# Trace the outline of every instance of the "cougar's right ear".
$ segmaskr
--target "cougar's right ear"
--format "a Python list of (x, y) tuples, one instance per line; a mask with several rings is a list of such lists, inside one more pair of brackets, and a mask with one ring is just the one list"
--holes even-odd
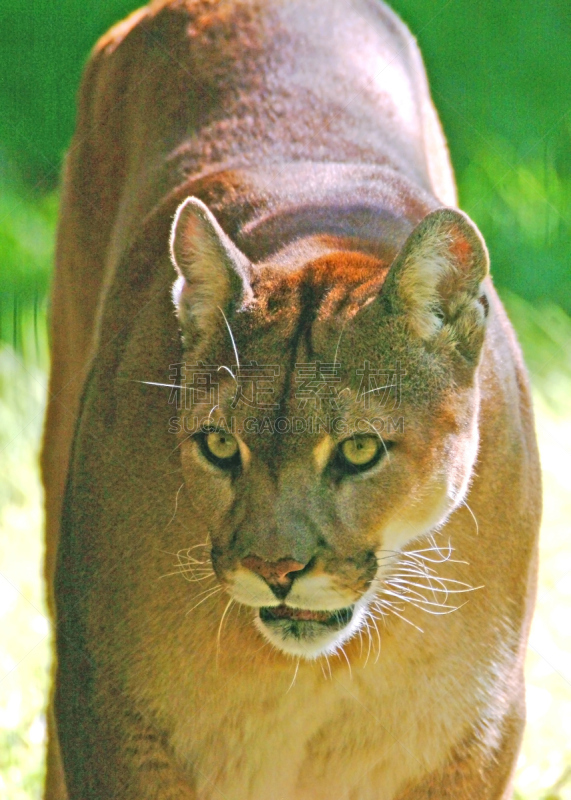
[(247, 258), (234, 244), (221, 227), (212, 213), (205, 204), (195, 197), (189, 197), (177, 208), (172, 227), (170, 241), (170, 252), (172, 261), (179, 275), (173, 287), (173, 299), (184, 334), (191, 329), (196, 333), (208, 336), (223, 320), (222, 312), (227, 313), (249, 302), (253, 296), (250, 280), (251, 266)]
[(411, 335), (435, 346), (445, 343), (454, 349), (470, 363), (477, 361), (483, 341), (488, 306), (483, 283), (488, 273), (489, 265), (488, 253), (483, 239), (475, 225), (462, 211), (450, 208), (441, 208), (430, 213), (417, 225), (404, 244), (391, 267), (381, 293), (391, 312), (402, 316)]

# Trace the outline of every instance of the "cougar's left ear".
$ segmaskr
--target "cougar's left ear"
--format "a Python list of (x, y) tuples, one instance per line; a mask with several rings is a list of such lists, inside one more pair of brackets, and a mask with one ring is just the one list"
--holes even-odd
[(481, 283), (488, 273), (489, 261), (486, 245), (475, 225), (463, 212), (449, 208), (442, 208), (427, 215), (411, 233), (392, 265), (380, 295), (390, 304), (390, 312), (404, 315), (406, 324), (410, 331), (422, 340), (446, 343), (451, 345), (469, 361), (477, 359), (482, 344), (488, 305)]
[(248, 302), (253, 296), (249, 278), (251, 271), (250, 263), (222, 229), (212, 213), (205, 204), (195, 197), (189, 197), (177, 208), (172, 227), (170, 241), (170, 252), (172, 261), (179, 274), (173, 288), (173, 297), (183, 332), (187, 333), (190, 328), (200, 335), (207, 335), (223, 321), (220, 310), (226, 313)]

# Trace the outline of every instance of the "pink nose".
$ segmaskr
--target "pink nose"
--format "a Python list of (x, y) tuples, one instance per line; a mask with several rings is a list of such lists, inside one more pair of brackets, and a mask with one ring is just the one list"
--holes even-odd
[(271, 584), (285, 585), (289, 584), (292, 578), (291, 573), (304, 569), (305, 565), (290, 558), (284, 558), (274, 562), (267, 561), (257, 556), (250, 555), (241, 560), (243, 566), (259, 575)]

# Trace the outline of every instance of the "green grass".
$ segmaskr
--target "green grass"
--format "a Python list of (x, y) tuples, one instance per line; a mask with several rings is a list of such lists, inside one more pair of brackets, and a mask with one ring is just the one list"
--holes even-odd
[(39, 350), (40, 318), (45, 307), (54, 255), (54, 233), (58, 204), (57, 194), (37, 195), (13, 175), (8, 177), (0, 173), (0, 287), (0, 342), (9, 342), (26, 355), (34, 356)]
[[(528, 721), (524, 745), (520, 758), (517, 785), (520, 797), (529, 800), (551, 799), (571, 800), (571, 625), (571, 550), (569, 546), (569, 521), (571, 517), (571, 411), (564, 415), (556, 411), (539, 388), (534, 393), (536, 420), (542, 464), (544, 485), (544, 513), (541, 538), (541, 557), (538, 596), (526, 666)], [(558, 389), (571, 392), (571, 382), (568, 376), (561, 376), (556, 380), (562, 384)], [(566, 780), (557, 785), (566, 774)]]
[(6, 345), (0, 351), (0, 686), (0, 797), (10, 800), (25, 800), (38, 797), (43, 774), (44, 712), (49, 654), (48, 639), (49, 628), (46, 617), (41, 572), (42, 544), (42, 495), (39, 478), (37, 458), (42, 425), (46, 390), (45, 334), (37, 360), (25, 360)]

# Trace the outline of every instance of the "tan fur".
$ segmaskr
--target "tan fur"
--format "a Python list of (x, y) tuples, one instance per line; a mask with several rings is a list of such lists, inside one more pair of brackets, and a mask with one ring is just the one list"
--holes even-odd
[[(528, 385), (516, 341), (489, 278), (487, 249), (473, 223), (454, 207), (456, 194), (447, 152), (414, 39), (386, 7), (372, 0), (235, 0), (159, 0), (114, 28), (98, 43), (83, 79), (76, 134), (67, 158), (52, 309), (53, 368), (42, 460), (47, 512), (46, 578), (57, 634), (58, 661), (50, 713), (46, 800), (267, 800), (508, 800), (524, 720), (523, 661), (534, 597), (540, 482)], [(169, 404), (173, 382), (184, 400), (191, 373), (174, 378), (170, 366), (183, 364), (212, 366), (219, 388), (216, 402)], [(192, 426), (195, 420), (224, 430), (232, 421), (241, 461), (231, 473), (212, 460)], [(339, 393), (322, 407), (304, 391), (299, 364), (337, 365)], [(348, 473), (339, 448), (352, 432), (378, 436), (378, 460), (366, 472)], [(235, 400), (242, 368), (254, 364), (280, 368), (262, 388), (259, 408)], [(359, 375), (366, 361), (384, 373), (366, 396)], [(305, 431), (277, 433), (278, 420), (296, 418)], [(341, 427), (319, 429), (329, 410)], [(290, 612), (302, 620), (288, 629)]]

